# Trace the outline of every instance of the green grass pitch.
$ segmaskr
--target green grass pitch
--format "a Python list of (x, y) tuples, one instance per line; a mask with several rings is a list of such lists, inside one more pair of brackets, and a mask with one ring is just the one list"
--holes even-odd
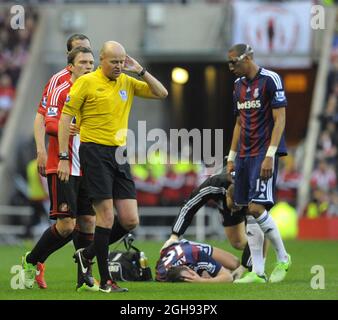
[[(292, 257), (293, 264), (284, 282), (277, 284), (257, 284), (244, 285), (232, 284), (206, 284), (139, 282), (120, 283), (129, 288), (129, 292), (125, 293), (110, 294), (86, 292), (80, 293), (75, 292), (76, 265), (73, 261), (72, 256), (74, 250), (72, 246), (68, 245), (57, 252), (47, 260), (46, 277), (48, 289), (42, 290), (36, 287), (30, 290), (26, 289), (13, 289), (10, 284), (15, 282), (14, 266), (20, 264), (22, 254), (31, 248), (31, 244), (20, 246), (0, 246), (0, 300), (7, 300), (97, 300), (176, 300), (218, 300), (233, 299), (237, 300), (258, 299), (267, 300), (272, 299), (276, 300), (285, 299), (297, 300), (326, 299), (338, 299), (338, 265), (337, 242), (329, 241), (287, 241), (286, 246)], [(135, 245), (143, 250), (149, 258), (150, 266), (154, 268), (162, 243), (151, 241), (140, 241), (136, 240)], [(319, 284), (315, 277), (319, 275), (315, 266), (322, 266), (324, 271), (325, 289), (313, 289), (310, 282)], [(240, 257), (240, 252), (230, 247), (227, 241), (210, 241), (209, 243), (229, 251)], [(266, 267), (267, 275), (271, 273), (274, 264), (275, 254), (270, 246)], [(98, 278), (97, 266), (94, 265), (94, 275)]]

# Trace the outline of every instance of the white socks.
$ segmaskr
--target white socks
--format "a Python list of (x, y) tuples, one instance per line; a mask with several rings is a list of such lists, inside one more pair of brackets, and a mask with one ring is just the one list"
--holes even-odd
[[(266, 238), (270, 240), (276, 252), (277, 260), (280, 262), (287, 262), (288, 260), (287, 252), (286, 251), (282, 240), (277, 226), (272, 218), (268, 213), (266, 209), (261, 216), (256, 219), (255, 219), (257, 223), (266, 236)], [(251, 251), (251, 246), (250, 249)]]
[(247, 227), (246, 225), (248, 244), (250, 249), (252, 261), (252, 271), (261, 276), (264, 274), (265, 266), (265, 260), (263, 256), (263, 252), (264, 234), (261, 229), (252, 216), (247, 216)]

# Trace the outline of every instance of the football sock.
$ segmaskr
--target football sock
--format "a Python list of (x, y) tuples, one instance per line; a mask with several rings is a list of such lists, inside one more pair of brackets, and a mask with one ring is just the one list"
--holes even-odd
[(264, 235), (262, 231), (258, 225), (253, 217), (249, 216), (247, 218), (247, 232), (248, 244), (250, 249), (252, 261), (252, 271), (259, 275), (263, 275), (265, 270), (264, 265), (263, 251)]
[(114, 216), (114, 222), (110, 236), (109, 244), (111, 244), (122, 238), (125, 235), (129, 233), (129, 231), (123, 228), (118, 219), (117, 216)]
[(242, 253), (241, 262), (242, 266), (243, 266), (249, 270), (250, 271), (252, 271), (252, 262), (250, 249), (248, 243), (247, 243)]
[(57, 230), (55, 223), (54, 225), (45, 230), (45, 231), (36, 244), (26, 259), (28, 263), (35, 265), (39, 262), (44, 263), (48, 256), (62, 247), (72, 239), (72, 234), (71, 234), (65, 238), (62, 237)]
[(98, 226), (96, 226), (95, 230), (94, 239), (93, 243), (96, 255), (101, 282), (101, 284), (105, 284), (109, 279), (110, 281), (110, 277), (108, 269), (108, 257), (109, 243), (109, 239), (111, 231), (111, 228), (105, 228)]
[(77, 250), (81, 248), (85, 248), (89, 246), (93, 242), (94, 234), (92, 233), (85, 233), (78, 230), (74, 230), (73, 235), (73, 240), (76, 251)]
[[(129, 231), (123, 228), (118, 219), (116, 215), (114, 217), (114, 223), (110, 233), (109, 244), (111, 244), (122, 238), (125, 235), (129, 233)], [(96, 253), (95, 252), (95, 248), (92, 242), (83, 252), (84, 257), (91, 260), (95, 257)]]
[(79, 226), (80, 225), (76, 224), (74, 229), (72, 235), (73, 244), (75, 249), (76, 250), (82, 247), (79, 246), (78, 239)]
[[(92, 244), (93, 240), (94, 234), (90, 233), (85, 233), (80, 231), (78, 225), (76, 225), (76, 227), (73, 232), (73, 243), (76, 250), (80, 249), (81, 248), (85, 248)], [(79, 271), (80, 267), (78, 264), (77, 281), (78, 285), (80, 285), (83, 280), (82, 281), (81, 272)]]
[(278, 228), (273, 219), (268, 213), (266, 209), (261, 216), (256, 219), (257, 222), (261, 229), (264, 233), (267, 239), (269, 239), (274, 247), (278, 261), (283, 262), (287, 262), (288, 260), (287, 252), (286, 251), (282, 240), (279, 232)]

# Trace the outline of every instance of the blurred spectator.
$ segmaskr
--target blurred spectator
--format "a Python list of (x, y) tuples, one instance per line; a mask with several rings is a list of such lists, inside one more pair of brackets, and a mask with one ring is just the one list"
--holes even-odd
[(288, 203), (292, 206), (296, 206), (298, 188), (301, 181), (301, 176), (300, 172), (296, 168), (295, 161), (292, 155), (288, 155), (287, 157), (283, 157), (281, 162), (282, 168), (281, 168), (277, 177), (277, 201), (284, 201)]
[(333, 190), (330, 194), (329, 199), (329, 206), (327, 212), (328, 216), (338, 216), (338, 192), (337, 190)]
[(178, 163), (174, 164), (170, 164), (170, 156), (157, 150), (149, 155), (149, 160), (147, 164), (134, 164), (131, 168), (137, 192), (137, 200), (139, 206), (156, 206), (160, 205), (167, 206), (181, 206), (184, 200), (186, 200), (192, 191), (199, 183), (200, 166), (193, 164), (187, 159), (182, 159), (178, 156)]
[(42, 219), (47, 217), (48, 208), (49, 204), (48, 187), (46, 178), (40, 175), (37, 169), (37, 160), (33, 159), (27, 164), (26, 173), (27, 177), (28, 195), (28, 199), (33, 210), (33, 214), (30, 218), (30, 220), (27, 226), (25, 237), (28, 238), (33, 238), (32, 228), (40, 223)]
[(11, 79), (8, 74), (3, 73), (5, 74), (0, 74), (0, 136), (5, 123), (11, 109), (12, 109), (14, 102), (15, 92)]
[(317, 155), (318, 159), (326, 160), (329, 164), (335, 165), (337, 156), (337, 141), (335, 133), (335, 124), (333, 123), (328, 123), (327, 125), (327, 129), (326, 129), (320, 133), (318, 146), (318, 150)]
[(139, 206), (156, 206), (160, 204), (160, 194), (162, 189), (162, 185), (159, 179), (155, 178), (152, 173), (147, 167), (147, 165), (139, 164), (134, 164), (131, 168), (132, 175), (134, 180), (137, 193), (137, 201)]
[(184, 198), (181, 191), (184, 186), (185, 182), (185, 178), (184, 174), (176, 173), (174, 169), (174, 165), (168, 164), (167, 169), (166, 175), (162, 179), (162, 184), (163, 188), (161, 194), (161, 204), (165, 206), (171, 206), (180, 205)]
[(307, 218), (314, 219), (326, 214), (329, 206), (329, 198), (326, 192), (320, 189), (316, 189), (312, 191), (311, 199), (305, 211), (305, 215)]
[(320, 160), (318, 165), (317, 167), (312, 174), (310, 183), (312, 188), (315, 189), (319, 188), (323, 191), (327, 192), (331, 189), (336, 188), (337, 184), (336, 175), (335, 170), (330, 166), (329, 166), (325, 160)]

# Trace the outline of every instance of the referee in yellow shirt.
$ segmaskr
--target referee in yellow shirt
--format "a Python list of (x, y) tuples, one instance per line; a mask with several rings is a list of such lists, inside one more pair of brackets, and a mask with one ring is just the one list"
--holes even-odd
[[(164, 99), (169, 94), (163, 85), (134, 59), (127, 55), (123, 46), (116, 41), (107, 41), (103, 46), (100, 52), (100, 65), (95, 72), (82, 76), (74, 83), (64, 106), (59, 124), (59, 145), (60, 149), (58, 175), (62, 181), (67, 181), (69, 177), (69, 162), (68, 147), (69, 127), (72, 117), (76, 115), (80, 126), (80, 160), (90, 198), (96, 213), (96, 225), (94, 239), (92, 246), (77, 251), (74, 256), (76, 261), (80, 264), (85, 281), (88, 268), (88, 261), (96, 255), (100, 276), (100, 292), (116, 292), (127, 291), (127, 289), (118, 287), (116, 283), (111, 280), (108, 268), (108, 247), (114, 237), (111, 231), (114, 223), (113, 204), (117, 211), (121, 235), (135, 228), (139, 222), (137, 207), (135, 186), (130, 171), (130, 167), (128, 163), (121, 164), (116, 157), (116, 150), (126, 145), (126, 137), (128, 126), (128, 119), (134, 96), (145, 98)], [(145, 81), (140, 81), (123, 73), (123, 70), (135, 73)]]

